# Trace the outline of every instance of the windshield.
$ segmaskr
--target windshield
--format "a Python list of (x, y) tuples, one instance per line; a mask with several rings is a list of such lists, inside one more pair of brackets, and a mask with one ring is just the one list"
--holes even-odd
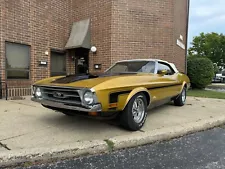
[(115, 65), (105, 72), (106, 73), (112, 74), (115, 73), (136, 73), (140, 72), (147, 73), (154, 73), (155, 67), (155, 62), (153, 61), (128, 61), (126, 62), (119, 62), (115, 64)]

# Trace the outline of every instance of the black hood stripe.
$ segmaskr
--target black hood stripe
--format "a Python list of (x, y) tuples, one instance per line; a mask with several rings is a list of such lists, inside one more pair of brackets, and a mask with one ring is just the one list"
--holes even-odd
[(121, 73), (119, 74), (97, 74), (99, 75), (91, 74), (75, 75), (70, 75), (63, 77), (51, 82), (51, 83), (66, 84), (78, 81), (90, 79), (102, 77), (108, 77), (112, 76), (125, 75), (132, 75), (137, 73)]

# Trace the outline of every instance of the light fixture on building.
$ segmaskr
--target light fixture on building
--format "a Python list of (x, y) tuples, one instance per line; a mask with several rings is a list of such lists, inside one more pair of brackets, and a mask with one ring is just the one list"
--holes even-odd
[(94, 64), (94, 69), (101, 69), (102, 65), (100, 64)]
[(179, 38), (181, 38), (179, 39), (183, 41), (183, 36), (181, 34)]
[(94, 46), (91, 47), (91, 52), (96, 53), (97, 52), (97, 48)]
[(45, 51), (45, 55), (48, 56), (49, 54), (49, 52), (47, 51)]

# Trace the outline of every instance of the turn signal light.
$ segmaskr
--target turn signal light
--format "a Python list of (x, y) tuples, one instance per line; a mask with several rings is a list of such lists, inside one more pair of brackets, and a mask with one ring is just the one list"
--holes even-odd
[(109, 103), (109, 108), (116, 108), (117, 107), (117, 103), (111, 103), (110, 105)]

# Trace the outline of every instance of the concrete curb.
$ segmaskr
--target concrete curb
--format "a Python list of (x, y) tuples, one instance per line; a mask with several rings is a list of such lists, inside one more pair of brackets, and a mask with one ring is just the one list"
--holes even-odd
[(15, 166), (19, 164), (27, 162), (44, 161), (49, 161), (64, 158), (68, 158), (77, 157), (81, 156), (94, 154), (99, 153), (103, 153), (108, 151), (108, 146), (105, 141), (99, 140), (93, 140), (95, 141), (90, 141), (78, 142), (70, 144), (62, 145), (51, 147), (45, 147), (29, 149), (16, 151), (11, 151), (5, 152), (0, 154), (0, 167)]
[(190, 123), (187, 123), (181, 126), (175, 126), (167, 128), (159, 129), (142, 133), (133, 133), (124, 137), (125, 136), (120, 136), (108, 139), (114, 143), (114, 150), (118, 150), (120, 149), (133, 147), (147, 144), (152, 143), (157, 141), (161, 141), (170, 140), (170, 139), (180, 137), (189, 134), (209, 129), (218, 126), (225, 124), (225, 116), (224, 116), (217, 118), (213, 118)]
[(48, 161), (55, 160), (62, 158), (72, 158), (86, 155), (90, 155), (102, 153), (106, 153), (110, 151), (110, 149), (116, 150), (138, 146), (147, 144), (152, 143), (158, 141), (162, 141), (167, 140), (185, 135), (196, 132), (208, 129), (225, 124), (225, 116), (222, 116), (218, 118), (212, 118), (185, 124), (182, 126), (176, 126), (154, 130), (146, 132), (137, 132), (122, 136), (118, 136), (107, 140), (113, 143), (110, 148), (106, 141), (99, 140), (79, 142), (74, 143), (65, 145), (61, 145), (53, 147), (44, 147), (40, 148), (16, 151), (11, 151), (5, 152), (0, 154), (0, 164), (3, 166), (11, 166), (26, 162), (44, 161)]

